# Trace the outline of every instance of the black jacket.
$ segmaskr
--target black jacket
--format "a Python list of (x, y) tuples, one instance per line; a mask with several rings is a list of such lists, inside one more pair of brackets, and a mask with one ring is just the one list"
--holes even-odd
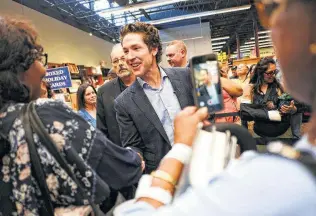
[[(171, 145), (167, 135), (154, 109), (137, 79), (133, 84), (122, 93), (115, 101), (115, 109), (117, 113), (117, 119), (120, 130), (120, 135), (123, 147), (130, 147), (143, 155), (146, 165), (145, 173), (149, 173), (157, 168), (160, 161), (171, 148)], [(193, 105), (194, 103), (192, 91), (192, 84), (189, 68), (167, 68), (162, 70), (164, 70), (170, 80), (181, 107), (182, 109), (187, 106)]]
[(97, 102), (97, 128), (100, 130), (114, 143), (121, 146), (121, 143), (119, 131), (119, 127), (117, 123), (115, 110), (114, 109), (114, 101), (121, 92), (121, 90), (118, 78), (116, 78), (106, 83), (98, 89)]

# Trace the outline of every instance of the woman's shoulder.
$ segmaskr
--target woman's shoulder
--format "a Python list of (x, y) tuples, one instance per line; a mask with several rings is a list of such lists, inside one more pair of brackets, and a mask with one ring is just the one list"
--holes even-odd
[(85, 109), (81, 109), (77, 111), (77, 114), (81, 116), (87, 120), (88, 117), (87, 112)]

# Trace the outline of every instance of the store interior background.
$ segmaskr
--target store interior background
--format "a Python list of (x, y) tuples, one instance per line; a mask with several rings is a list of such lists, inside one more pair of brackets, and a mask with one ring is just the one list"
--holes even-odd
[(111, 67), (110, 58), (110, 52), (113, 44), (94, 36), (91, 36), (87, 33), (55, 19), (40, 13), (22, 5), (12, 1), (13, 0), (1, 0), (0, 14), (21, 17), (31, 21), (36, 27), (39, 33), (41, 42), (43, 45), (45, 50), (49, 55), (49, 62), (56, 63), (73, 63), (78, 65), (93, 66), (99, 65), (100, 60), (106, 60), (107, 67)]
[[(70, 64), (75, 67), (80, 65), (85, 67), (91, 76), (98, 80), (98, 84), (102, 85), (104, 81), (104, 77), (99, 74), (95, 74), (95, 68), (99, 65), (101, 60), (105, 60), (105, 65), (109, 70), (111, 67), (110, 53), (114, 43), (109, 42), (60, 21), (15, 2), (11, 0), (1, 0), (0, 14), (19, 17), (28, 20), (34, 24), (40, 35), (40, 39), (48, 56), (49, 66), (57, 67), (66, 64)], [(203, 22), (199, 19), (195, 19), (188, 25), (160, 30), (160, 33), (163, 44), (163, 51), (170, 40), (184, 40), (187, 46), (189, 58), (193, 56), (206, 54), (212, 52), (212, 41), (209, 22)], [(76, 93), (74, 90), (78, 85), (78, 70), (70, 70), (74, 82), (72, 90), (67, 93), (65, 92), (68, 104), (77, 110)], [(255, 54), (250, 53), (241, 60), (234, 61), (234, 65), (241, 63), (251, 64), (259, 60), (255, 58)], [(273, 56), (274, 52), (273, 48), (262, 48), (260, 51), (260, 57)], [(160, 66), (169, 67), (164, 53)]]

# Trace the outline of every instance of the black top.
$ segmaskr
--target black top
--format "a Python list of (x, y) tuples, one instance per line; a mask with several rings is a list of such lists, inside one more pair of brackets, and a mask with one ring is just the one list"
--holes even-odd
[(121, 92), (123, 92), (127, 87), (124, 83), (119, 77), (118, 80)]
[[(119, 189), (137, 183), (142, 173), (140, 157), (133, 151), (116, 146), (99, 131), (74, 112), (62, 102), (44, 99), (40, 99), (36, 101), (36, 110), (46, 129), (62, 153), (78, 179), (82, 181), (87, 189), (88, 193), (94, 201), (98, 204), (108, 197), (109, 193), (108, 186), (115, 189)], [(20, 111), (24, 104), (15, 104), (8, 107), (0, 112), (0, 119), (1, 131), (4, 136), (0, 137), (0, 145), (7, 143), (9, 148), (2, 148), (0, 154), (3, 158), (0, 158), (0, 215), (13, 215), (14, 212), (22, 211), (22, 213), (16, 215), (24, 215), (28, 211), (32, 212), (32, 215), (39, 215), (38, 209), (43, 205), (39, 196), (34, 192), (39, 190), (38, 186), (35, 182), (31, 168), (31, 162), (29, 156), (28, 146), (25, 141), (23, 124), (19, 116)], [(40, 158), (52, 199), (54, 205), (62, 206), (77, 205), (82, 205), (82, 197), (78, 197), (77, 191), (77, 187), (67, 174), (62, 170), (50, 152), (45, 148), (46, 143), (41, 143), (38, 139), (36, 134), (34, 134), (34, 140)], [(7, 198), (12, 196), (12, 200)]]
[(116, 114), (114, 110), (114, 100), (121, 94), (122, 90), (126, 88), (123, 82), (121, 85), (118, 77), (101, 86), (98, 90), (97, 97), (97, 128), (106, 135), (106, 137), (110, 140), (115, 144), (121, 146), (120, 134), (119, 133), (119, 127), (116, 118)]
[[(278, 103), (278, 99), (279, 95), (278, 94), (278, 90), (276, 84), (273, 84), (268, 87), (272, 89), (271, 90), (270, 93), (267, 99), (267, 102), (273, 102), (273, 103), (277, 108)], [(263, 105), (265, 106), (264, 100), (265, 94), (262, 94), (258, 92), (254, 92), (253, 97), (253, 102), (254, 104)]]

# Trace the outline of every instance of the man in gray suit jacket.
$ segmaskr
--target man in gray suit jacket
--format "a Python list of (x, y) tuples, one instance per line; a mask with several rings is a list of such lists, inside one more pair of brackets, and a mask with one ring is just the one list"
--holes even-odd
[(117, 44), (113, 46), (111, 54), (111, 59), (113, 68), (112, 69), (117, 75), (118, 77), (106, 83), (98, 89), (97, 102), (97, 128), (99, 129), (114, 143), (121, 146), (121, 142), (120, 138), (119, 129), (116, 119), (116, 115), (114, 109), (114, 99), (129, 86), (134, 82), (136, 78), (134, 74), (129, 70), (126, 64), (125, 59), (124, 53), (121, 44)]
[(157, 65), (161, 61), (162, 48), (158, 30), (152, 24), (138, 23), (126, 25), (121, 31), (122, 44), (126, 59), (127, 64), (132, 72), (137, 76), (136, 81), (120, 95), (115, 99), (115, 105), (116, 115), (120, 130), (120, 135), (123, 146), (132, 148), (142, 156), (146, 164), (145, 173), (149, 173), (156, 169), (164, 155), (170, 150), (173, 144), (173, 121), (177, 113), (185, 107), (194, 104), (190, 72), (188, 68), (162, 68)]

